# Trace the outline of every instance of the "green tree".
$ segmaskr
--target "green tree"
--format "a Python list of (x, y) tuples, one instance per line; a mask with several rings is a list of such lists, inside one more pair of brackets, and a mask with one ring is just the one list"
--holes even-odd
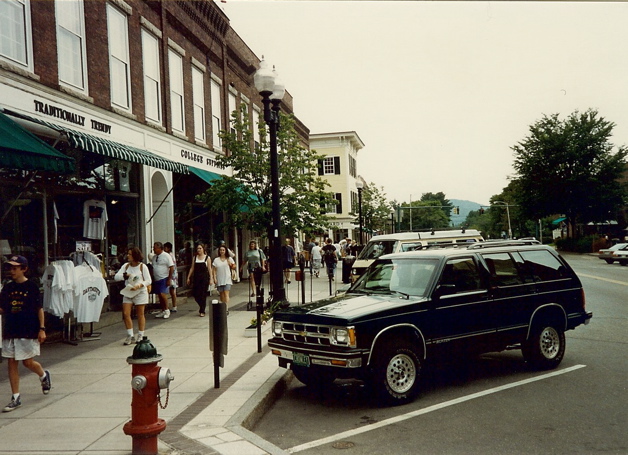
[(440, 229), (447, 228), (450, 222), (450, 218), (443, 210), (443, 205), (442, 201), (436, 200), (420, 200), (409, 203), (404, 202), (398, 205), (398, 211), (400, 218), (398, 225), (400, 231), (414, 231), (430, 229)]
[(448, 200), (443, 192), (434, 193), (430, 192), (422, 194), (421, 200), (422, 202), (434, 201), (438, 202), (446, 217), (449, 219), (451, 215), (451, 211), (453, 206), (449, 200)]
[[(362, 207), (363, 227), (366, 232), (381, 234), (387, 232), (390, 227), (391, 220), (390, 217), (392, 210), (391, 204), (387, 200), (384, 191), (384, 187), (378, 187), (372, 182), (366, 185), (362, 191)], [(355, 224), (359, 226), (359, 210), (358, 201), (356, 201), (350, 214), (356, 217)]]
[[(217, 156), (218, 166), (232, 169), (232, 176), (222, 176), (213, 182), (205, 192), (196, 197), (208, 206), (225, 213), (225, 227), (242, 227), (246, 226), (255, 231), (270, 234), (272, 209), (271, 201), (270, 156), (265, 123), (260, 121), (259, 126), (261, 142), (254, 145), (253, 133), (244, 104), (240, 110), (232, 112), (231, 131), (220, 131), (220, 137), (227, 154)], [(283, 233), (292, 234), (299, 230), (308, 229), (322, 229), (328, 226), (329, 220), (322, 208), (327, 204), (336, 203), (332, 193), (324, 191), (328, 183), (318, 177), (316, 170), (318, 161), (321, 156), (303, 146), (296, 132), (294, 116), (280, 113), (281, 127), (277, 135), (280, 174), (279, 179), (279, 186), (282, 227)]]
[(610, 141), (615, 124), (599, 116), (597, 111), (590, 109), (583, 113), (576, 111), (562, 121), (557, 114), (544, 117), (529, 127), (529, 135), (511, 149), (515, 152), (514, 167), (517, 173), (516, 179), (518, 190), (515, 196), (523, 215), (530, 219), (538, 219), (554, 214), (564, 214), (569, 227), (569, 236), (575, 236), (575, 225), (593, 221), (603, 221), (616, 218), (619, 210), (623, 206), (626, 192), (619, 179), (624, 171), (627, 149), (623, 146), (616, 148)]

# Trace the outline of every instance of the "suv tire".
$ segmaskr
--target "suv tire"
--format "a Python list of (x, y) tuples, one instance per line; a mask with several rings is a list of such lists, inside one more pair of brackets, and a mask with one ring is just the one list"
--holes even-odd
[(390, 341), (378, 353), (375, 359), (371, 380), (378, 397), (386, 404), (399, 405), (412, 401), (419, 391), (419, 385), (421, 369), (421, 362), (413, 347), (409, 344), (397, 341)]
[(554, 326), (545, 324), (535, 326), (531, 332), (531, 337), (523, 344), (522, 351), (525, 360), (534, 368), (544, 370), (556, 368), (561, 362), (564, 356), (565, 350), (565, 337), (564, 330)]

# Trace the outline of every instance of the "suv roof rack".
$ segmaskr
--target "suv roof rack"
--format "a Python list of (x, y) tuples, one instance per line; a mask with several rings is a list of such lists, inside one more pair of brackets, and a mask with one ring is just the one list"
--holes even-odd
[(535, 245), (539, 245), (542, 243), (535, 239), (526, 239), (524, 240), (515, 240), (493, 241), (488, 241), (475, 243), (469, 246), (468, 245), (468, 249), (483, 249), (495, 247), (516, 246)]

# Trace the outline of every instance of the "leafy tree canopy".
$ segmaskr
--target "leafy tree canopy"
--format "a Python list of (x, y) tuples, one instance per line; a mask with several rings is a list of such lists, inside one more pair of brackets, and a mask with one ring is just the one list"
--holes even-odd
[[(222, 176), (197, 198), (207, 205), (225, 213), (228, 226), (239, 227), (246, 225), (255, 231), (267, 233), (271, 226), (271, 213), (270, 148), (265, 124), (262, 119), (258, 125), (260, 142), (255, 144), (253, 131), (249, 122), (244, 104), (240, 110), (232, 113), (231, 130), (220, 132), (223, 148), (229, 152), (216, 158), (219, 166), (232, 169), (232, 176)], [(282, 225), (283, 233), (293, 233), (299, 230), (321, 229), (328, 226), (329, 220), (322, 209), (326, 204), (336, 203), (332, 193), (324, 191), (328, 183), (319, 177), (316, 172), (318, 160), (321, 156), (303, 146), (295, 130), (295, 120), (293, 116), (279, 112), (281, 125), (277, 135), (279, 167), (279, 189)]]
[(583, 113), (576, 111), (562, 121), (557, 114), (544, 117), (529, 127), (529, 135), (511, 149), (515, 152), (515, 163), (517, 191), (515, 197), (523, 215), (532, 219), (538, 219), (554, 214), (565, 214), (570, 225), (592, 221), (603, 221), (615, 218), (617, 212), (624, 203), (625, 191), (619, 180), (625, 169), (627, 150), (623, 145), (613, 152), (614, 146), (610, 141), (615, 124), (599, 116), (597, 111), (590, 109)]
[(404, 231), (414, 231), (428, 229), (441, 229), (449, 227), (450, 221), (450, 213), (452, 206), (450, 202), (441, 191), (437, 193), (424, 193), (419, 201), (413, 201), (409, 203), (394, 204), (400, 208), (398, 210), (400, 218), (398, 225), (399, 230)]
[[(387, 200), (384, 191), (384, 187), (378, 187), (372, 182), (364, 186), (362, 193), (362, 209), (363, 227), (366, 232), (377, 233), (382, 233), (386, 232), (391, 223), (390, 215), (392, 211), (391, 205)], [(358, 201), (356, 201), (351, 214), (356, 216), (355, 224), (359, 226), (359, 210)]]

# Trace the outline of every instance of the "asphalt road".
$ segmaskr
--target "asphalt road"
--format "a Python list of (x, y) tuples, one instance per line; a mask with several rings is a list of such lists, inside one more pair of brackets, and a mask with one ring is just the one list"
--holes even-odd
[(254, 433), (290, 453), (317, 454), (341, 453), (352, 454), (597, 454), (628, 454), (628, 268), (617, 264), (609, 265), (593, 256), (566, 255), (567, 260), (581, 277), (587, 297), (587, 309), (594, 314), (591, 324), (566, 333), (567, 349), (564, 360), (556, 370), (539, 372), (527, 369), (518, 350), (485, 355), (478, 358), (458, 359), (424, 372), (422, 392), (412, 404), (391, 408), (381, 407), (371, 398), (369, 389), (357, 381), (336, 382), (330, 389), (316, 394), (295, 379), (283, 396), (255, 427)]

